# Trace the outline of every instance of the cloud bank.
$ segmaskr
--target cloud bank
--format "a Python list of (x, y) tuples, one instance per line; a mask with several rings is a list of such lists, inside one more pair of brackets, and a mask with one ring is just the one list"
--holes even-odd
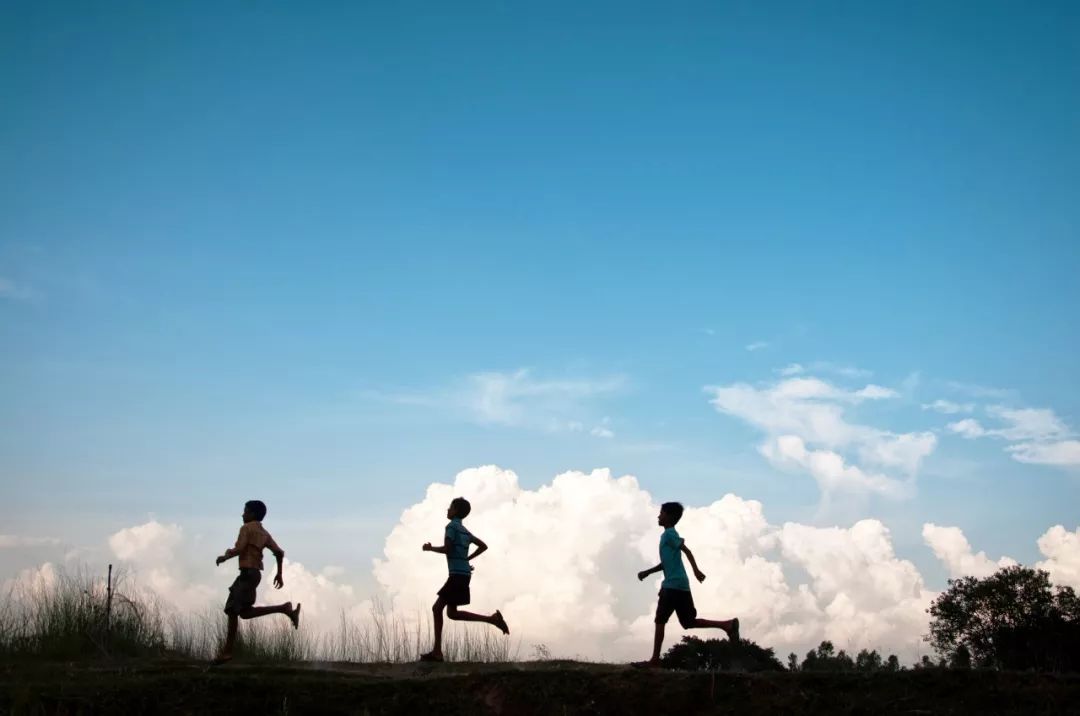
[[(314, 570), (288, 556), (285, 567), (285, 590), (271, 589), (269, 569), (260, 591), (260, 604), (291, 600), (305, 603), (304, 628), (317, 633), (336, 633), (343, 618), (362, 622), (370, 613), (374, 599), (385, 600), (394, 619), (406, 625), (422, 622), (446, 574), (445, 559), (420, 550), (422, 543), (440, 539), (450, 498), (466, 495), (474, 507), (466, 524), (491, 547), (475, 564), (472, 610), (487, 612), (501, 608), (524, 655), (542, 643), (556, 656), (606, 660), (636, 659), (648, 654), (659, 576), (639, 583), (635, 573), (658, 562), (658, 504), (672, 496), (651, 496), (632, 475), (616, 476), (606, 469), (565, 472), (535, 489), (522, 488), (515, 473), (493, 465), (462, 470), (452, 482), (430, 484), (422, 499), (404, 510), (372, 566), (378, 593), (365, 594), (340, 566)], [(728, 494), (704, 506), (689, 505), (678, 527), (708, 578), (692, 586), (699, 613), (708, 618), (740, 617), (745, 636), (783, 653), (802, 652), (829, 638), (841, 648), (878, 648), (911, 662), (929, 650), (921, 639), (928, 627), (926, 609), (935, 595), (913, 562), (896, 555), (888, 526), (873, 518), (845, 526), (812, 526), (793, 522), (770, 524), (762, 503)], [(111, 556), (166, 602), (185, 612), (218, 614), (236, 566), (213, 568), (213, 553), (193, 555), (192, 540), (180, 525), (151, 521), (117, 531), (107, 539)], [(975, 553), (959, 528), (925, 524), (923, 540), (954, 576), (983, 576), (1014, 561)], [(1080, 529), (1071, 533), (1060, 525), (1050, 528), (1037, 542), (1053, 582), (1080, 587)], [(57, 575), (52, 563), (24, 572), (19, 579), (28, 584), (46, 584)], [(682, 628), (674, 620), (669, 624), (668, 645), (678, 640)]]

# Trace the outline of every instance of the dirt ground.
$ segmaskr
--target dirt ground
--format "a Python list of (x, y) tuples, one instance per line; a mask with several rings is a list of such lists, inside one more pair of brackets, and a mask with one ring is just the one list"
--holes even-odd
[(165, 660), (103, 663), (8, 662), (0, 666), (0, 714), (342, 714), (370, 716), (394, 714), (565, 716), (580, 714), (970, 714), (1080, 714), (1080, 677), (1027, 673), (931, 670), (881, 674), (720, 674), (638, 670), (627, 666), (555, 662), (511, 664), (369, 665), (318, 663), (285, 666), (236, 663), (213, 668), (197, 662)]

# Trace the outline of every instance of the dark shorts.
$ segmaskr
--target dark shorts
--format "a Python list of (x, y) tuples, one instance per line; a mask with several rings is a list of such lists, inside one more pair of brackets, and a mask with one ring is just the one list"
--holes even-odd
[(656, 624), (666, 624), (673, 613), (677, 613), (679, 622), (684, 628), (690, 628), (697, 616), (696, 608), (690, 591), (686, 590), (661, 588), (659, 596), (655, 619)]
[(461, 606), (469, 604), (471, 599), (470, 590), (471, 575), (454, 574), (450, 574), (447, 580), (437, 593), (440, 598), (448, 605), (453, 606)]
[(254, 568), (241, 568), (239, 574), (229, 589), (229, 595), (224, 610), (227, 615), (238, 615), (255, 604), (257, 588), (261, 580), (261, 571)]

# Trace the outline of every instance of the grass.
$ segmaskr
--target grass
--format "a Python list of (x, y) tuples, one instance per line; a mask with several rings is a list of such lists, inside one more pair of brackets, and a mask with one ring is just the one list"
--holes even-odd
[[(225, 616), (216, 610), (194, 615), (178, 614), (132, 583), (124, 573), (115, 574), (111, 602), (104, 580), (84, 572), (57, 573), (54, 581), (17, 588), (0, 598), (0, 656), (52, 660), (162, 656), (202, 660), (209, 659), (218, 652), (224, 640)], [(429, 617), (405, 622), (377, 602), (366, 619), (352, 622), (343, 616), (336, 632), (321, 635), (305, 629), (295, 630), (286, 621), (271, 618), (241, 622), (236, 655), (246, 661), (265, 663), (320, 661), (367, 663), (398, 663), (415, 661), (429, 646), (432, 630)], [(516, 657), (516, 648), (492, 630), (474, 625), (448, 623), (444, 638), (443, 652), (450, 661), (507, 662)]]

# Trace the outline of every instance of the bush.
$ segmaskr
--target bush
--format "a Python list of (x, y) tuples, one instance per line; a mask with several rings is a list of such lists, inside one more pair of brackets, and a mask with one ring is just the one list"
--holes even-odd
[(704, 640), (691, 636), (683, 636), (682, 640), (670, 648), (662, 659), (664, 665), (671, 668), (693, 671), (780, 671), (786, 670), (770, 648), (762, 648), (752, 641), (744, 640), (733, 642), (728, 640), (712, 639)]

